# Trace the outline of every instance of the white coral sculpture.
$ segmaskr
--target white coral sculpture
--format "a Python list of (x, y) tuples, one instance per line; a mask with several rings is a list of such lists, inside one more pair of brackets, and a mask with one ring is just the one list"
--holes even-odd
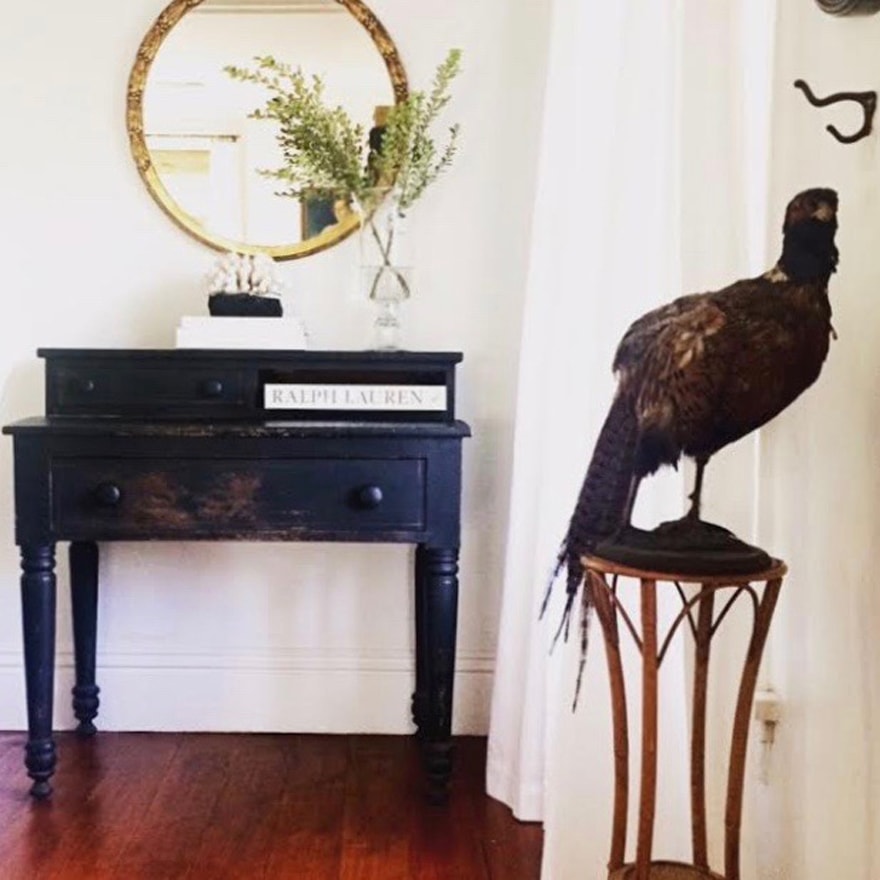
[(208, 293), (246, 293), (254, 295), (280, 295), (284, 289), (277, 271), (277, 266), (272, 258), (262, 253), (253, 255), (227, 252), (219, 256), (207, 278)]

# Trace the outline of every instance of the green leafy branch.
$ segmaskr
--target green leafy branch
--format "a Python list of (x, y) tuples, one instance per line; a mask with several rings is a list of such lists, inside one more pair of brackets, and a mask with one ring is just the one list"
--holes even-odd
[(271, 93), (264, 106), (250, 113), (251, 118), (275, 121), (278, 125), (277, 139), (282, 155), (282, 166), (276, 169), (264, 169), (259, 172), (286, 185), (280, 195), (295, 197), (330, 196), (372, 210), (385, 192), (394, 187), (400, 212), (407, 210), (452, 162), (458, 147), (459, 125), (450, 126), (445, 144), (439, 147), (431, 133), (434, 123), (451, 99), (450, 86), (460, 70), (461, 51), (453, 48), (436, 71), (430, 92), (415, 91), (389, 110), (378, 154), (371, 155), (363, 126), (354, 122), (342, 106), (330, 107), (325, 103), (323, 80), (268, 56), (255, 57), (255, 70), (229, 65), (223, 69), (234, 79), (263, 86)]
[(430, 92), (415, 91), (410, 94), (406, 101), (396, 105), (390, 111), (377, 164), (380, 180), (393, 180), (397, 190), (398, 202), (401, 211), (408, 209), (451, 163), (457, 151), (460, 127), (457, 123), (448, 129), (448, 139), (438, 156), (438, 147), (431, 133), (432, 126), (451, 98), (449, 89), (460, 69), (461, 51), (454, 48), (436, 71)]
[(307, 188), (312, 195), (323, 194), (338, 196), (356, 192), (361, 188), (362, 168), (360, 156), (364, 139), (363, 127), (355, 124), (342, 107), (328, 108), (324, 102), (324, 84), (319, 76), (307, 77), (301, 70), (267, 56), (256, 57), (257, 69), (251, 70), (230, 65), (223, 69), (234, 79), (259, 84), (271, 93), (265, 105), (249, 114), (254, 119), (273, 120), (278, 123), (277, 139), (284, 162), (280, 168), (260, 171), (264, 176), (282, 181), (288, 187), (281, 195), (300, 198)]

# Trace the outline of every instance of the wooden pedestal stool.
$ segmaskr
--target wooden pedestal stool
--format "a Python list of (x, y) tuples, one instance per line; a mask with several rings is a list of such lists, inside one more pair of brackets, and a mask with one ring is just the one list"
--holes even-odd
[[(739, 854), (745, 765), (752, 704), (761, 658), (786, 566), (775, 559), (767, 570), (748, 574), (703, 575), (651, 572), (592, 556), (583, 558), (587, 585), (603, 631), (611, 690), (615, 778), (614, 809), (608, 880), (740, 880)], [(695, 639), (690, 781), (693, 864), (652, 860), (658, 757), (658, 681), (660, 668), (676, 630), (686, 623)], [(740, 683), (732, 730), (725, 812), (724, 875), (711, 871), (708, 862), (705, 778), (706, 717), (709, 664), (712, 638), (736, 601), (747, 596), (753, 607), (753, 626)], [(635, 862), (625, 862), (629, 786), (629, 742), (625, 682), (620, 651), (620, 622), (631, 634), (642, 655), (642, 725), (640, 797)], [(659, 582), (671, 584), (681, 598), (683, 608), (660, 641), (657, 624), (657, 594)], [(621, 577), (639, 581), (641, 616), (641, 633), (618, 598), (618, 582)], [(694, 594), (689, 596), (682, 584), (697, 584)], [(726, 600), (716, 615), (716, 595)], [(754, 584), (764, 582), (760, 592)]]

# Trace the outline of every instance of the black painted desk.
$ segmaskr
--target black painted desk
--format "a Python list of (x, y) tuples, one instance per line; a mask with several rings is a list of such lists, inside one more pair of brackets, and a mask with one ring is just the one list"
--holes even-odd
[[(76, 674), (72, 705), (82, 735), (92, 735), (99, 704), (96, 677), (96, 633), (99, 542), (117, 540), (294, 540), (407, 542), (415, 544), (416, 681), (411, 710), (424, 750), (430, 795), (443, 799), (451, 772), (451, 727), (456, 630), (462, 438), (469, 435), (468, 425), (454, 419), (454, 369), (461, 355), (440, 353), (41, 350), (46, 362), (46, 416), (19, 421), (3, 429), (14, 438), (16, 537), (21, 553), (21, 580), (28, 721), (25, 761), (35, 797), (49, 796), (56, 758), (52, 729), (55, 634), (55, 545), (68, 540)], [(373, 399), (368, 410), (333, 410), (344, 394)], [(299, 397), (278, 397), (278, 388), (298, 388)], [(420, 409), (426, 388), (435, 403)], [(269, 405), (268, 384), (282, 403)], [(388, 410), (376, 410), (376, 401), (387, 401)]]

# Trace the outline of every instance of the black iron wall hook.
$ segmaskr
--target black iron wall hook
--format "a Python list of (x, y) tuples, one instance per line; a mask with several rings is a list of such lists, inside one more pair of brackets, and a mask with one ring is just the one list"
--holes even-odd
[(880, 10), (880, 0), (815, 0), (822, 10), (831, 14), (840, 16), (859, 15), (870, 15), (874, 14)]
[(799, 79), (794, 82), (794, 86), (802, 90), (810, 104), (817, 107), (822, 107), (846, 101), (855, 101), (862, 106), (864, 113), (864, 121), (862, 127), (852, 135), (844, 135), (833, 125), (829, 124), (825, 127), (839, 142), (847, 144), (854, 143), (870, 135), (873, 127), (873, 121), (877, 106), (877, 91), (853, 92), (840, 92), (824, 98), (818, 98), (804, 80)]

